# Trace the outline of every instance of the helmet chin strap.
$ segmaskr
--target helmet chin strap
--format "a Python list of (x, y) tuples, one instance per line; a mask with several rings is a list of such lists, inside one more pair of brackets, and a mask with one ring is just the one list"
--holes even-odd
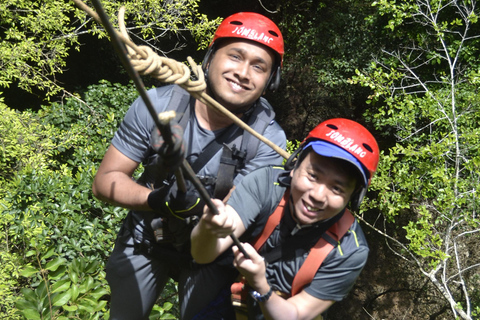
[(353, 212), (359, 209), (361, 202), (362, 204), (363, 199), (366, 194), (367, 190), (367, 188), (363, 186), (360, 187), (360, 188), (353, 193), (350, 200), (351, 206), (350, 206)]

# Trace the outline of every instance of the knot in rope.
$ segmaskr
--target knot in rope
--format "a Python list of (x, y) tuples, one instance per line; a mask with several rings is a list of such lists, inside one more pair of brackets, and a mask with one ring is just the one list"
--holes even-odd
[(186, 57), (197, 79), (192, 81), (190, 70), (185, 64), (169, 58), (161, 57), (148, 46), (137, 46), (131, 40), (126, 29), (124, 20), (125, 16), (125, 7), (121, 6), (118, 15), (118, 20), (120, 32), (120, 37), (126, 46), (128, 53), (128, 57), (132, 65), (137, 72), (142, 75), (148, 75), (162, 82), (179, 85), (190, 93), (194, 93), (201, 94), (206, 88), (206, 84), (203, 70), (195, 63), (191, 57)]

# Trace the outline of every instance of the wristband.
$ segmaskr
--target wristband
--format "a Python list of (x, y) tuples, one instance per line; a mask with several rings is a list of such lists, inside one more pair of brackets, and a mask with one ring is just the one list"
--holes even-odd
[(271, 296), (273, 292), (272, 287), (270, 287), (270, 289), (267, 293), (263, 295), (258, 292), (254, 290), (250, 290), (249, 293), (255, 301), (260, 302), (266, 302)]
[(165, 200), (165, 191), (163, 191), (163, 188), (159, 188), (161, 189), (156, 189), (149, 193), (147, 200), (148, 206), (154, 211), (161, 211), (164, 206)]

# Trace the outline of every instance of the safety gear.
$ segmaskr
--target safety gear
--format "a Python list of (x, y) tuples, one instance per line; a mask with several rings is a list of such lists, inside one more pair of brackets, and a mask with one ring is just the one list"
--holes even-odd
[(283, 66), (284, 46), (283, 37), (279, 29), (274, 22), (261, 14), (250, 12), (240, 12), (225, 18), (215, 32), (213, 39), (205, 56), (202, 65), (206, 77), (208, 80), (208, 66), (210, 59), (217, 47), (218, 40), (229, 38), (237, 38), (249, 40), (262, 44), (273, 50), (276, 56), (276, 61), (272, 67), (272, 71), (266, 87), (272, 90), (276, 90), (280, 84), (281, 68)]
[[(187, 193), (183, 198), (189, 201), (182, 202), (182, 194), (178, 192), (176, 182), (171, 170), (167, 171), (163, 160), (158, 151), (163, 144), (161, 136), (153, 129), (151, 137), (151, 155), (144, 163), (145, 173), (138, 179), (139, 183), (155, 190), (148, 195), (148, 205), (157, 213), (161, 223), (157, 222), (152, 226), (157, 240), (163, 239), (167, 242), (171, 242), (172, 236), (174, 247), (183, 247), (189, 238), (190, 230), (183, 231), (188, 237), (183, 241), (181, 231), (182, 227), (191, 229), (202, 211), (204, 204), (195, 188), (189, 189), (190, 181), (186, 181)], [(231, 189), (235, 176), (244, 170), (246, 165), (256, 156), (260, 143), (251, 133), (241, 130), (237, 127), (231, 127), (239, 129), (233, 131), (226, 129), (224, 138), (218, 138), (206, 146), (195, 161), (190, 164), (194, 172), (198, 173), (217, 152), (223, 150), (217, 175), (197, 176), (212, 197), (223, 199)], [(178, 86), (172, 86), (168, 92), (163, 88), (157, 88), (156, 94), (167, 94), (171, 95), (166, 111), (175, 110), (177, 116), (172, 127), (172, 133), (175, 137), (181, 131), (183, 132), (194, 115), (194, 100), (187, 91)], [(243, 119), (255, 131), (263, 135), (267, 128), (274, 123), (275, 113), (266, 99), (260, 98)], [(185, 144), (186, 149), (189, 144)]]
[(200, 216), (203, 212), (203, 208), (206, 203), (202, 200), (198, 191), (190, 180), (185, 180), (186, 192), (179, 190), (178, 185), (176, 180), (170, 189), (168, 194), (165, 200), (165, 212), (169, 212), (174, 216), (182, 220), (186, 217), (194, 215)]
[(304, 147), (313, 139), (324, 140), (340, 148), (358, 160), (364, 168), (358, 168), (363, 170), (367, 178), (367, 185), (369, 185), (378, 165), (379, 159), (379, 148), (375, 138), (367, 129), (358, 123), (349, 119), (335, 118), (323, 122), (315, 127), (308, 135), (302, 144)]
[(361, 203), (373, 176), (377, 168), (379, 160), (379, 147), (373, 135), (364, 127), (358, 123), (348, 119), (337, 118), (323, 121), (313, 129), (302, 142), (299, 148), (290, 156), (285, 165), (286, 169), (292, 169), (296, 160), (301, 152), (310, 146), (318, 154), (327, 157), (339, 158), (347, 161), (353, 164), (359, 171), (363, 179), (363, 183), (360, 189), (355, 191), (351, 198), (351, 209), (356, 210)]
[(148, 206), (154, 211), (160, 212), (164, 207), (165, 205), (165, 199), (168, 194), (170, 188), (164, 187), (160, 188), (158, 188), (151, 191), (148, 196), (147, 199)]
[(266, 17), (260, 14), (251, 12), (241, 12), (232, 15), (223, 20), (223, 21), (217, 29), (210, 45), (211, 47), (218, 39), (225, 38), (240, 38), (254, 41), (264, 45), (270, 48), (278, 54), (280, 59), (279, 62), (281, 66), (283, 64), (284, 44), (282, 35), (275, 23)]
[[(326, 232), (320, 238), (311, 249), (307, 257), (293, 279), (292, 284), (291, 292), (275, 292), (285, 299), (300, 293), (306, 285), (310, 284), (321, 265), (330, 252), (337, 247), (341, 240), (352, 226), (355, 220), (350, 211), (345, 210), (340, 219), (330, 226)], [(279, 224), (285, 212), (286, 205), (290, 196), (290, 189), (287, 189), (275, 210), (269, 217), (262, 232), (252, 241), (252, 246), (258, 251), (262, 248)], [(231, 299), (238, 319), (246, 319), (244, 315), (248, 313), (245, 309), (248, 309), (247, 296), (248, 284), (243, 276), (239, 280), (231, 285)]]

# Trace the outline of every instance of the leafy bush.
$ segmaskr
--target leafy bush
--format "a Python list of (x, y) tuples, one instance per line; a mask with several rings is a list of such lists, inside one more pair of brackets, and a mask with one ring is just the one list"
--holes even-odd
[(106, 318), (108, 292), (103, 269), (126, 210), (106, 205), (95, 199), (91, 192), (91, 184), (97, 168), (115, 131), (129, 106), (138, 95), (133, 85), (123, 86), (102, 81), (97, 85), (90, 86), (83, 96), (70, 97), (64, 101), (45, 106), (38, 112), (27, 111), (20, 113), (0, 104), (0, 173), (0, 191), (4, 196), (0, 201), (0, 292), (2, 299), (0, 306), (0, 317), (11, 319), (59, 319), (75, 317), (82, 319)]

